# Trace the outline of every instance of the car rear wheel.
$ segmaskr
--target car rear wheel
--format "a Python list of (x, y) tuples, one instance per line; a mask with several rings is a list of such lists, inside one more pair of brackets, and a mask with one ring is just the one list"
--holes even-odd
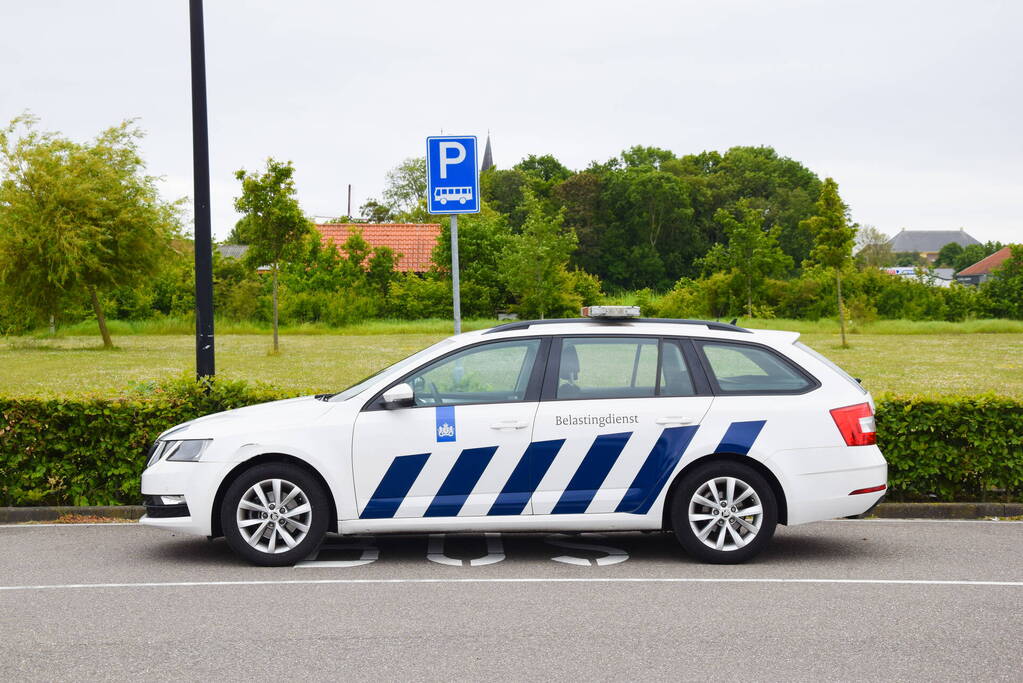
[(232, 483), (225, 495), (220, 511), (222, 526), (226, 540), (234, 551), (252, 563), (263, 566), (280, 566), (293, 564), (307, 557), (320, 543), (328, 527), (330, 510), (326, 492), (318, 481), (306, 471), (296, 466), (283, 463), (268, 463), (253, 467), (245, 472)]
[(772, 489), (764, 477), (751, 467), (729, 461), (702, 465), (686, 475), (673, 495), (671, 512), (674, 531), (680, 543), (688, 554), (704, 562), (719, 564), (733, 564), (747, 561), (763, 550), (773, 536), (777, 523), (777, 503)]

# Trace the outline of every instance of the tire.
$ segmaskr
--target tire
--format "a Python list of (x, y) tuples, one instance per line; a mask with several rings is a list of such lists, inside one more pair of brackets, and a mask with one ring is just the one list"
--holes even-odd
[[(230, 486), (224, 496), (220, 511), (221, 523), (225, 538), (232, 550), (253, 564), (264, 566), (280, 566), (291, 565), (309, 556), (320, 544), (328, 528), (331, 507), (325, 490), (316, 478), (300, 467), (284, 463), (268, 463), (257, 465), (242, 473)], [(285, 513), (281, 515), (279, 502), (284, 502)]]
[[(671, 517), (675, 535), (685, 551), (691, 556), (705, 563), (720, 564), (736, 564), (744, 562), (759, 554), (771, 540), (777, 525), (778, 515), (776, 498), (771, 487), (764, 477), (751, 467), (730, 461), (701, 465), (687, 474), (675, 491), (671, 503)], [(729, 486), (732, 492), (728, 501)]]

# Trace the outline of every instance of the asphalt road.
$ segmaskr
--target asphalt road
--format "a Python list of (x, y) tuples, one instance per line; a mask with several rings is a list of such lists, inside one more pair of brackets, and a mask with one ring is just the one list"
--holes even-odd
[(741, 566), (700, 566), (683, 555), (671, 536), (656, 534), (451, 536), (445, 537), (380, 537), (362, 542), (331, 540), (317, 558), (304, 566), (273, 569), (250, 567), (234, 557), (222, 540), (210, 542), (134, 525), (2, 527), (0, 536), (0, 675), (9, 680), (173, 679), (296, 680), (596, 679), (672, 679), (712, 681), (1023, 679), (1023, 522), (837, 521), (780, 529), (771, 548), (753, 563)]

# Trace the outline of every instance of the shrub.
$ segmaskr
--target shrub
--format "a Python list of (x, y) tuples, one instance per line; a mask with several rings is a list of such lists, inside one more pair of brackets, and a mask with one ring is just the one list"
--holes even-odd
[(969, 397), (927, 397), (885, 398), (877, 402), (877, 417), (879, 444), (889, 463), (889, 484), (894, 495), (906, 498), (922, 498), (983, 500), (992, 489), (1004, 492), (1004, 496), (1017, 498), (1023, 495), (1023, 401), (989, 394)]
[(114, 399), (93, 398), (48, 400), (0, 398), (0, 505), (88, 505), (137, 504), (140, 500), (139, 488), (145, 453), (159, 433), (174, 425), (211, 413), (285, 397), (280, 391), (264, 387), (253, 387), (243, 382), (219, 381), (205, 385), (183, 380), (165, 387), (141, 386), (129, 397)]

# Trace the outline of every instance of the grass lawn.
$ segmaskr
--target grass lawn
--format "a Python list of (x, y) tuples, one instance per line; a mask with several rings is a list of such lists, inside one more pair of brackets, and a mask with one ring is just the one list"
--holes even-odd
[[(802, 340), (860, 378), (875, 395), (883, 394), (972, 394), (990, 392), (1023, 398), (1023, 332), (958, 333), (953, 329), (929, 333), (924, 328), (907, 333), (904, 326), (895, 331), (867, 332), (850, 335), (851, 349), (840, 349), (837, 334), (814, 327), (803, 330)], [(140, 383), (193, 374), (194, 370), (194, 339), (191, 335), (134, 333), (115, 336), (116, 351), (101, 351), (98, 336), (12, 337), (0, 343), (0, 396), (119, 395)], [(444, 325), (420, 326), (413, 324), (401, 329), (354, 330), (350, 333), (284, 334), (280, 356), (268, 356), (270, 337), (264, 334), (221, 334), (217, 336), (217, 371), (221, 377), (266, 382), (290, 391), (306, 393), (337, 391), (445, 336)]]

